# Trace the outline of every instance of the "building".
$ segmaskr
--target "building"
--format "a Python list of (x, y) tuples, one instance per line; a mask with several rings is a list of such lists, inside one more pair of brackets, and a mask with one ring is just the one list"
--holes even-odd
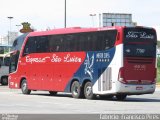
[(0, 36), (0, 45), (8, 45), (8, 41), (7, 43), (8, 40), (6, 40), (7, 38), (6, 37), (8, 36)]
[(0, 36), (0, 45), (12, 45), (14, 40), (17, 38), (18, 34), (18, 32), (8, 32), (8, 35), (4, 36)]
[(18, 36), (18, 32), (9, 32), (9, 45), (12, 45), (14, 41)]
[(137, 24), (137, 23), (132, 21), (132, 14), (115, 13), (101, 13), (103, 14), (99, 14), (99, 26), (103, 27), (110, 26), (136, 26)]
[(2, 45), (3, 40), (3, 36), (0, 35), (0, 44)]

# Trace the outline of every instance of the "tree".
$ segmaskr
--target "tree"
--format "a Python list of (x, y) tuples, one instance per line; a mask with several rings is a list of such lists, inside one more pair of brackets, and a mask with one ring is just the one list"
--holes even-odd
[(157, 66), (160, 70), (160, 58), (157, 58), (157, 64), (158, 62)]

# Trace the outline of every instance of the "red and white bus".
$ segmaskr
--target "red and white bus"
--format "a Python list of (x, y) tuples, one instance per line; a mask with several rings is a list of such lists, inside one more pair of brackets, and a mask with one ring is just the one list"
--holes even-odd
[(149, 94), (155, 92), (156, 74), (156, 49), (157, 41), (156, 32), (153, 28), (143, 27), (116, 27), (94, 28), (81, 28), (77, 27), (75, 28), (55, 29), (55, 30), (39, 32), (32, 32), (24, 35), (19, 38), (20, 44), (16, 40), (13, 45), (14, 50), (11, 55), (11, 59), (9, 81), (9, 87), (14, 88), (21, 89), (24, 94), (29, 94), (33, 90), (42, 90), (49, 91), (50, 94), (54, 95), (58, 92), (71, 92), (73, 97), (76, 98), (84, 97), (88, 99), (93, 99), (96, 95), (103, 96), (115, 96), (119, 100), (125, 99), (127, 95), (132, 95)]

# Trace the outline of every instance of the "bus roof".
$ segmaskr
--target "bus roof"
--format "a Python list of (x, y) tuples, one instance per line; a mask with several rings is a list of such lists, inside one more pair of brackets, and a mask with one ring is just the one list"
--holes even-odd
[(135, 26), (131, 27), (123, 26), (113, 26), (109, 27), (104, 27), (90, 28), (73, 27), (67, 28), (62, 28), (56, 29), (45, 31), (39, 31), (31, 32), (27, 35), (30, 36), (40, 36), (51, 35), (56, 34), (54, 35), (61, 34), (67, 34), (72, 33), (87, 32), (99, 31), (110, 30), (115, 30), (115, 29), (119, 30), (125, 28), (136, 28), (134, 27), (139, 28), (141, 28), (154, 29), (154, 28), (142, 26)]
[(35, 36), (44, 35), (45, 37), (45, 35), (60, 34), (66, 34), (73, 33), (86, 32), (101, 31), (106, 30), (110, 30), (119, 29), (123, 27), (121, 26), (112, 26), (114, 27), (109, 27), (95, 28), (87, 28), (75, 27), (67, 28), (55, 29), (47, 31), (33, 32), (29, 33), (28, 37), (29, 36)]

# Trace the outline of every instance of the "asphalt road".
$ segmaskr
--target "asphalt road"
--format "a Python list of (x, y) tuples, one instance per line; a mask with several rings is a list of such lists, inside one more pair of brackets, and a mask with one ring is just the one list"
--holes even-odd
[(131, 114), (144, 113), (148, 113), (152, 114), (159, 113), (160, 115), (160, 88), (156, 89), (156, 93), (152, 94), (133, 96), (128, 96), (126, 100), (125, 101), (121, 101), (102, 99), (92, 100), (80, 99), (76, 99), (72, 98), (70, 94), (62, 93), (57, 93), (59, 94), (55, 96), (51, 96), (46, 92), (42, 91), (36, 92), (32, 92), (31, 95), (22, 95), (21, 90), (9, 89), (8, 86), (0, 86), (0, 113), (3, 114), (9, 113), (16, 114), (60, 114), (106, 114), (112, 113), (117, 114), (122, 114), (127, 113), (125, 114), (133, 113)]

